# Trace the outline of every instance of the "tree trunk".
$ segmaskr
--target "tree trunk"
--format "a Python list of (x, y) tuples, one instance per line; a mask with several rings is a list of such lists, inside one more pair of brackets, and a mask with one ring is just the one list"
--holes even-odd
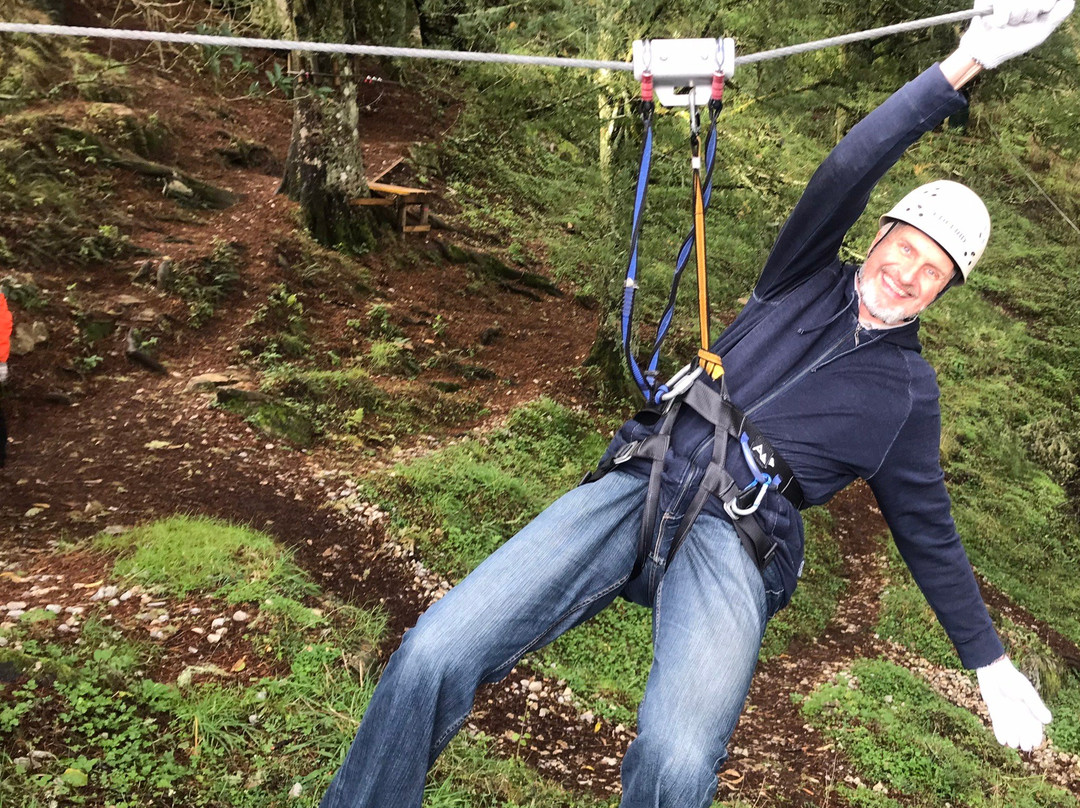
[[(296, 93), (292, 137), (280, 191), (299, 203), (303, 212), (306, 227), (317, 242), (326, 246), (356, 251), (370, 249), (375, 239), (374, 223), (367, 210), (350, 204), (350, 200), (369, 195), (365, 178), (358, 125), (357, 85), (351, 63), (344, 63), (338, 70), (336, 86), (328, 87), (319, 83), (299, 86)], [(332, 73), (334, 66), (330, 58), (304, 58), (312, 74)]]
[[(619, 194), (620, 178), (626, 170), (639, 139), (632, 136), (641, 129), (626, 121), (633, 121), (632, 103), (623, 90), (620, 81), (606, 71), (598, 71), (596, 80), (598, 88), (599, 156), (603, 180), (608, 190), (606, 198), (613, 201), (609, 212), (609, 226), (616, 249), (614, 253), (617, 257), (597, 284), (600, 298), (603, 302), (596, 337), (584, 364), (597, 369), (605, 397), (633, 398), (636, 388), (625, 367), (621, 331), (621, 314), (623, 275), (625, 271), (626, 245), (629, 241), (631, 216), (625, 204), (629, 201)], [(623, 41), (625, 34), (612, 29), (619, 27), (612, 17), (604, 15), (610, 22), (601, 28), (596, 57), (605, 61), (625, 58), (622, 52), (617, 53), (613, 43)]]
[[(350, 204), (352, 199), (369, 195), (364, 172), (359, 129), (360, 118), (357, 97), (356, 60), (351, 57), (333, 57), (323, 54), (299, 54), (296, 60), (302, 71), (310, 71), (312, 82), (297, 87), (292, 136), (280, 191), (300, 204), (306, 225), (314, 239), (327, 246), (349, 250), (367, 250), (375, 239), (375, 222), (367, 209)], [(300, 39), (354, 43), (398, 44), (407, 40), (417, 23), (417, 11), (411, 0), (378, 0), (371, 2), (328, 0), (293, 0), (288, 4), (279, 0), (270, 4), (275, 13), (290, 17), (280, 21), (287, 34)]]

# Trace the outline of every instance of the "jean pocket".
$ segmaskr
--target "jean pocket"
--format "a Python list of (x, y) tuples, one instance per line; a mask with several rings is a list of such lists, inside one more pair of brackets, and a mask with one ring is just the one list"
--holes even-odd
[(778, 563), (774, 559), (772, 563), (768, 564), (762, 574), (766, 605), (767, 619), (771, 618), (786, 605), (784, 586)]
[(657, 431), (659, 422), (662, 417), (662, 413), (654, 409), (647, 408), (637, 412), (620, 427), (619, 433), (625, 436), (627, 442), (644, 439)]

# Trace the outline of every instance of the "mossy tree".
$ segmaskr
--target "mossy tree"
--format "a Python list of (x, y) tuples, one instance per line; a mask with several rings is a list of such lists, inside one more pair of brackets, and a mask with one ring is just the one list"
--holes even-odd
[[(631, 231), (632, 209), (624, 192), (631, 189), (625, 179), (636, 175), (643, 134), (643, 128), (638, 101), (627, 90), (626, 83), (609, 71), (596, 71), (600, 163), (608, 198), (619, 201), (613, 207), (610, 224), (616, 243), (625, 243), (623, 235)], [(627, 400), (637, 399), (637, 390), (625, 367), (621, 330), (622, 286), (625, 261), (615, 261), (598, 284), (605, 306), (598, 323), (596, 338), (584, 363), (598, 372), (602, 387), (615, 397)], [(595, 59), (615, 61), (628, 59), (630, 42), (653, 32), (665, 7), (657, 3), (634, 4), (621, 0), (605, 0), (598, 9)]]
[[(292, 136), (280, 191), (300, 203), (309, 232), (320, 244), (348, 249), (366, 248), (373, 240), (373, 222), (367, 210), (350, 204), (351, 199), (368, 195), (361, 148), (356, 59), (325, 54), (299, 53), (294, 55), (299, 69), (313, 78), (297, 87)], [(398, 44), (404, 39), (417, 23), (415, 6), (408, 0), (348, 0), (342, 3), (329, 0), (290, 0), (287, 10), (277, 3), (287, 35), (298, 39), (350, 43)]]

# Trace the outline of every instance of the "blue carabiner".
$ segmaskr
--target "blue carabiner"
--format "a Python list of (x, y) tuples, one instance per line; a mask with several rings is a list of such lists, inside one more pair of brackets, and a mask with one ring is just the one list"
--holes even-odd
[(743, 432), (740, 437), (740, 444), (743, 456), (749, 468), (753, 474), (755, 482), (761, 485), (768, 486), (773, 484), (773, 478), (761, 470), (749, 445), (749, 437), (747, 433)]

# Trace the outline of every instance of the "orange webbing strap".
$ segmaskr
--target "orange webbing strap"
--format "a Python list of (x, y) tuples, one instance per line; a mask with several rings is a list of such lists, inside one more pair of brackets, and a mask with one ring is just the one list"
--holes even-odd
[(696, 258), (699, 318), (701, 337), (701, 347), (707, 349), (709, 345), (707, 286), (704, 222), (704, 208), (698, 163), (699, 158), (695, 155), (695, 162), (693, 174), (693, 196)]
[(699, 349), (698, 354), (699, 364), (710, 377), (715, 380), (719, 380), (724, 373), (724, 369), (722, 363), (722, 357), (705, 349)]
[(700, 179), (700, 159), (696, 153), (693, 158), (694, 226), (697, 269), (698, 302), (701, 346), (698, 353), (699, 364), (712, 379), (717, 380), (724, 374), (721, 357), (709, 351), (710, 342), (705, 239), (704, 205)]

